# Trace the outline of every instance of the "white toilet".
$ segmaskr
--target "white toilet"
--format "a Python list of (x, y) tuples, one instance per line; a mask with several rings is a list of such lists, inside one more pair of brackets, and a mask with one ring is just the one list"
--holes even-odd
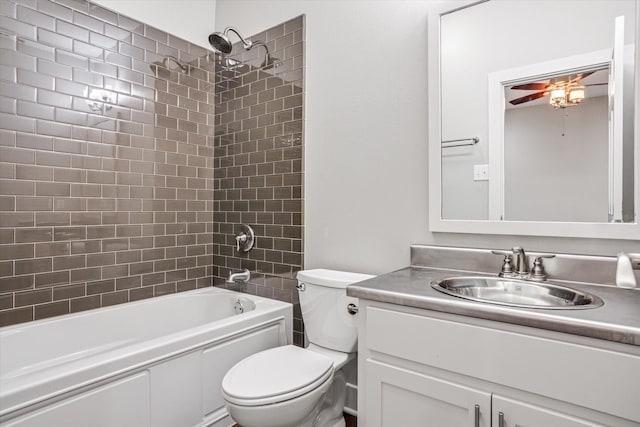
[(310, 344), (306, 349), (291, 345), (274, 348), (257, 353), (242, 360), (229, 370), (222, 381), (222, 392), (230, 415), (241, 427), (341, 427), (345, 425), (343, 414), (345, 395), (345, 377), (340, 368), (357, 356), (357, 331), (356, 316), (349, 311), (349, 304), (357, 304), (357, 299), (346, 296), (346, 285), (374, 277), (369, 275), (319, 269), (298, 272), (297, 276), (299, 297), (305, 328)]

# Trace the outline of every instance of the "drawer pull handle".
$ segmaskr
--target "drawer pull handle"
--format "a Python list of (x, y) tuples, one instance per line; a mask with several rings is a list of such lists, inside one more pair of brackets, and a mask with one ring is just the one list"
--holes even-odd
[(480, 407), (477, 403), (475, 406), (475, 416), (474, 418), (475, 422), (474, 426), (476, 427), (480, 427)]
[(500, 412), (499, 411), (498, 418), (498, 427), (504, 427), (504, 413)]

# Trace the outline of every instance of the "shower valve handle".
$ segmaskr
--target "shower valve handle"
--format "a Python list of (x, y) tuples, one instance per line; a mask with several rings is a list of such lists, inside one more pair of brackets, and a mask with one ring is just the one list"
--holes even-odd
[(246, 241), (247, 241), (247, 237), (245, 233), (241, 231), (235, 238), (236, 239), (237, 251), (240, 252), (241, 248), (241, 244), (243, 247)]
[(250, 226), (246, 224), (242, 224), (240, 227), (240, 231), (235, 235), (236, 245), (236, 250), (239, 252), (247, 252), (252, 249), (255, 244), (255, 234), (253, 230)]

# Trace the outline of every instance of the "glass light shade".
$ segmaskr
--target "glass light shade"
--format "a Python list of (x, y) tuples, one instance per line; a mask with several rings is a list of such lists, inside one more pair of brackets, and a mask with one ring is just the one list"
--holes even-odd
[(560, 88), (561, 89), (556, 89), (552, 90), (550, 97), (550, 104), (559, 104), (563, 102), (566, 98), (566, 93), (564, 89)]
[(569, 101), (572, 103), (576, 104), (580, 102), (585, 98), (585, 94), (584, 89), (583, 87), (575, 87), (570, 90), (569, 95)]

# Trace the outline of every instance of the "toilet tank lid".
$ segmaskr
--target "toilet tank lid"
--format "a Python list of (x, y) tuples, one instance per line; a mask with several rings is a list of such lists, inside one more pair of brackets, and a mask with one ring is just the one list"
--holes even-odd
[(365, 274), (323, 269), (313, 269), (311, 270), (304, 270), (297, 273), (297, 277), (298, 281), (311, 284), (336, 288), (344, 288), (348, 285), (375, 277), (376, 276)]

